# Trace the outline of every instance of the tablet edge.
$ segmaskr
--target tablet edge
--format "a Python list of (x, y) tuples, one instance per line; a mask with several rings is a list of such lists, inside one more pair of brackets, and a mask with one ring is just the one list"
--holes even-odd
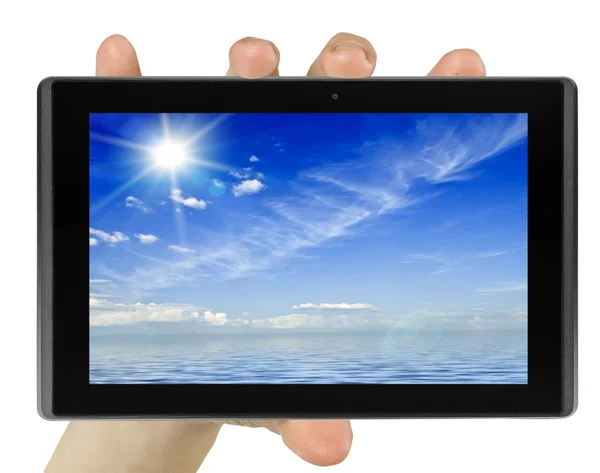
[(563, 86), (563, 118), (564, 122), (563, 147), (564, 158), (563, 169), (563, 321), (563, 356), (562, 360), (563, 368), (563, 393), (562, 406), (559, 416), (564, 418), (572, 416), (576, 412), (578, 405), (577, 323), (577, 290), (578, 286), (577, 275), (577, 178), (577, 86), (573, 80), (565, 77), (560, 79)]
[(53, 409), (53, 365), (52, 361), (53, 339), (52, 311), (53, 305), (52, 288), (53, 266), (52, 255), (53, 233), (52, 154), (52, 91), (56, 79), (51, 77), (41, 81), (38, 87), (37, 160), (38, 201), (37, 216), (38, 229), (37, 262), (38, 266), (37, 297), (37, 364), (37, 409), (40, 416), (47, 420), (56, 419)]

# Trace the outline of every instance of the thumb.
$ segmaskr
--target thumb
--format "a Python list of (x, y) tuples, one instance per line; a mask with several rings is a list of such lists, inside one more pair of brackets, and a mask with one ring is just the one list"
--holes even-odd
[(297, 455), (309, 463), (319, 466), (329, 466), (338, 464), (344, 460), (349, 453), (353, 436), (350, 421), (344, 420), (227, 420), (226, 424), (254, 427), (262, 427), (280, 435), (285, 445)]

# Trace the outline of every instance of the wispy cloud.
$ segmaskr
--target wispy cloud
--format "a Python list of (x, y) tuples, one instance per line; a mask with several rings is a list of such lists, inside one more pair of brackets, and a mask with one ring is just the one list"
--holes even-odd
[(434, 228), (432, 228), (424, 232), (427, 234), (442, 232), (449, 230), (458, 226), (460, 222), (459, 220), (449, 220)]
[(251, 162), (259, 162), (260, 160), (257, 156), (253, 155), (249, 158), (250, 163)]
[(169, 250), (180, 253), (192, 253), (195, 251), (189, 248), (177, 245), (169, 245), (168, 248)]
[(110, 278), (132, 289), (132, 293), (137, 294), (142, 294), (154, 291), (158, 289), (180, 286), (192, 286), (197, 285), (199, 281), (206, 278), (207, 274), (199, 271), (196, 264), (188, 260), (184, 259), (177, 261), (153, 261), (145, 266), (140, 265), (131, 272), (127, 273), (121, 273), (105, 266), (100, 266), (97, 270), (98, 273)]
[(90, 279), (89, 282), (89, 284), (108, 284), (113, 282), (107, 279)]
[(198, 210), (202, 210), (206, 208), (207, 204), (204, 200), (191, 196), (184, 197), (183, 193), (180, 189), (176, 188), (172, 190), (170, 196), (171, 200), (182, 205)]
[(447, 272), (454, 268), (478, 261), (490, 258), (498, 257), (520, 251), (525, 250), (525, 247), (514, 248), (502, 250), (492, 250), (448, 255), (442, 252), (432, 253), (415, 253), (407, 255), (405, 260), (398, 261), (402, 264), (416, 263), (422, 261), (429, 262), (434, 264), (438, 267), (432, 272), (435, 274), (442, 274)]
[(147, 245), (156, 243), (159, 239), (157, 236), (150, 234), (135, 234), (134, 236), (138, 239), (139, 239), (140, 243), (145, 244)]
[(89, 238), (89, 246), (97, 246), (99, 243), (98, 239), (94, 238)]
[(101, 293), (89, 293), (89, 297), (91, 298), (98, 299), (110, 299), (115, 297), (115, 296), (111, 294)]
[(234, 185), (232, 189), (234, 196), (239, 197), (244, 195), (248, 195), (255, 194), (261, 191), (267, 187), (263, 183), (256, 179), (252, 179), (250, 180), (245, 180), (238, 184)]
[(527, 291), (527, 283), (522, 284), (506, 285), (502, 286), (482, 288), (480, 289), (475, 289), (474, 292), (491, 293), (500, 292)]
[(376, 307), (370, 304), (358, 303), (305, 303), (301, 304), (295, 305), (291, 308), (296, 309), (313, 309), (336, 310), (376, 310)]
[(144, 213), (149, 213), (153, 210), (150, 207), (146, 206), (142, 200), (133, 196), (127, 196), (125, 200), (125, 203), (126, 207), (134, 208), (139, 210), (143, 212)]
[(414, 253), (407, 255), (406, 260), (400, 261), (401, 264), (416, 263), (414, 262), (423, 261), (430, 262), (436, 264), (438, 267), (435, 272), (440, 273), (447, 272), (451, 266), (457, 265), (456, 263), (451, 261), (444, 255), (440, 253)]
[[(220, 279), (238, 278), (284, 266), (290, 259), (307, 256), (314, 250), (346, 238), (354, 238), (376, 225), (388, 215), (409, 209), (413, 211), (421, 204), (440, 195), (439, 183), (464, 181), (475, 176), (477, 164), (498, 154), (519, 142), (526, 134), (526, 117), (500, 114), (473, 122), (466, 122), (447, 133), (448, 123), (437, 122), (423, 123), (416, 131), (427, 145), (421, 149), (408, 149), (399, 144), (384, 149), (367, 145), (356, 160), (312, 167), (298, 174), (286, 197), (268, 198), (268, 193), (258, 201), (257, 211), (240, 220), (237, 232), (223, 234), (217, 239), (206, 239), (206, 244), (187, 253), (179, 264), (161, 263), (154, 267), (140, 268), (126, 278), (132, 283), (150, 287), (171, 287), (181, 281), (193, 281), (197, 272), (208, 272)], [(446, 255), (442, 253), (415, 252), (404, 260), (413, 264), (427, 260), (436, 265), (435, 272), (443, 272), (462, 264), (501, 255), (513, 250), (495, 250), (465, 255)], [(265, 189), (265, 185), (257, 179), (247, 179), (231, 189), (238, 196)], [(186, 199), (180, 192), (174, 195), (176, 201)], [(188, 196), (194, 202), (206, 202)]]
[[(457, 120), (453, 117), (453, 123), (448, 122), (446, 127), (433, 126), (430, 120), (422, 122), (419, 130), (428, 142), (425, 149), (421, 151), (420, 159), (424, 164), (417, 167), (419, 173), (431, 183), (440, 183), (467, 180), (473, 177), (473, 168), (482, 161), (494, 157), (514, 146), (527, 136), (527, 114), (491, 114), (478, 121), (468, 120), (458, 121), (459, 125), (455, 124)], [(440, 129), (446, 129), (445, 133), (440, 133)]]

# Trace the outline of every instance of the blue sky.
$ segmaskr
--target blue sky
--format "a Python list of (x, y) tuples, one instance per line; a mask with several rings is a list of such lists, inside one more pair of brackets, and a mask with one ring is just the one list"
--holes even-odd
[(521, 114), (91, 114), (90, 119), (90, 326), (118, 331), (141, 327), (172, 331), (304, 329), (313, 330), (341, 329), (352, 330), (385, 329), (402, 320), (432, 318), (448, 329), (483, 329), (526, 328), (527, 312), (527, 116)]

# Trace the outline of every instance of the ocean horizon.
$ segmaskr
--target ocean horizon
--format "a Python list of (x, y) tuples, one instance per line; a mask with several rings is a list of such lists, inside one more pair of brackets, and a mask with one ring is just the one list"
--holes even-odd
[(262, 332), (167, 334), (94, 334), (90, 335), (90, 384), (526, 384), (528, 379), (527, 362), (527, 330), (454, 330), (411, 333), (387, 331), (361, 331), (301, 332), (281, 330)]

